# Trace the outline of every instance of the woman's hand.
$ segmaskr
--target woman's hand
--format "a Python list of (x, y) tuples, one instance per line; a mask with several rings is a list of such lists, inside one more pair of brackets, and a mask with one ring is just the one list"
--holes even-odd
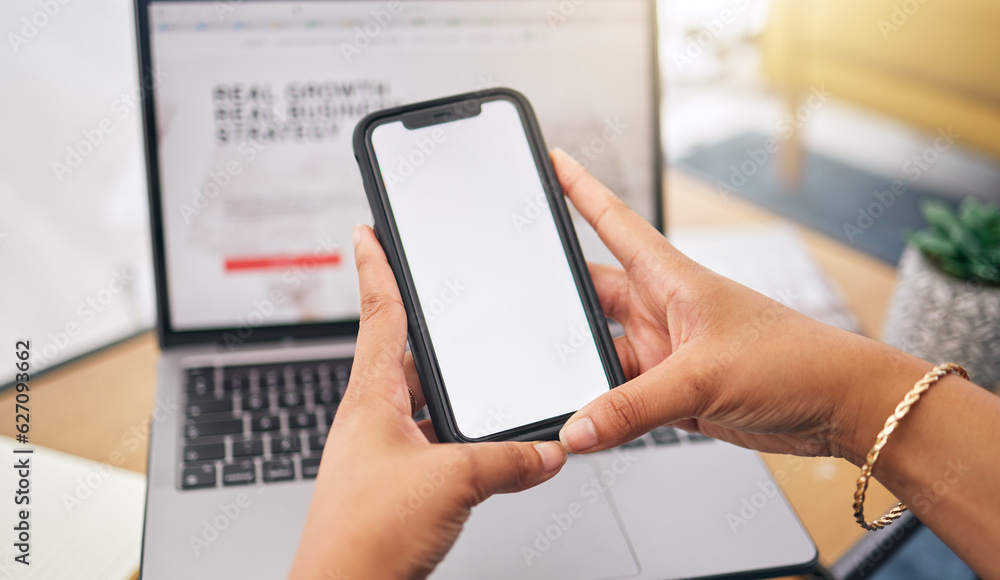
[[(412, 419), (407, 379), (415, 383), (412, 365), (404, 372), (406, 316), (393, 275), (372, 229), (360, 225), (355, 231), (355, 253), (361, 289), (361, 322), (353, 368), (347, 392), (334, 420), (323, 455), (310, 510), (290, 578), (326, 580), (342, 578), (424, 578), (440, 562), (455, 541), (472, 507), (494, 494), (528, 489), (553, 477), (565, 462), (566, 455), (559, 443), (488, 443), (459, 445), (431, 444), (433, 435), (428, 422), (418, 426)], [(411, 385), (419, 395), (418, 384)]]
[[(666, 423), (761, 451), (809, 455), (845, 455), (854, 461), (870, 447), (879, 426), (860, 425), (854, 402), (877, 406), (878, 421), (884, 420), (903, 394), (884, 396), (864, 388), (901, 372), (910, 386), (931, 366), (873, 341), (820, 324), (780, 304), (704, 268), (681, 254), (659, 233), (566, 154), (558, 150), (551, 153), (564, 192), (625, 268), (591, 265), (591, 273), (606, 315), (622, 324), (626, 334), (615, 342), (628, 382), (602, 396), (573, 415), (560, 435), (566, 448), (577, 453), (599, 451), (628, 441)], [(864, 381), (858, 381), (858, 368), (868, 368)]]
[[(842, 456), (860, 466), (893, 408), (932, 365), (878, 342), (823, 325), (701, 267), (679, 253), (654, 229), (629, 209), (566, 154), (558, 151), (551, 154), (566, 194), (625, 268), (591, 266), (594, 282), (606, 314), (624, 325), (625, 336), (617, 340), (617, 349), (629, 382), (599, 397), (570, 418), (560, 436), (565, 446), (573, 452), (592, 452), (618, 445), (661, 425), (672, 424), (759, 451)], [(953, 374), (940, 380), (904, 418), (875, 466), (874, 475), (983, 578), (1000, 578), (996, 546), (1000, 544), (1000, 508), (995, 496), (1000, 467), (996, 460), (1000, 429), (1000, 399)], [(844, 501), (845, 518), (849, 517), (849, 501)]]

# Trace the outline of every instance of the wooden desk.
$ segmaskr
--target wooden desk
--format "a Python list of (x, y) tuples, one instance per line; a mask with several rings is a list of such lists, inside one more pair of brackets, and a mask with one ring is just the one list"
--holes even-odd
[[(107, 463), (120, 452), (119, 466), (139, 472), (146, 472), (148, 423), (154, 401), (154, 375), (158, 352), (154, 334), (148, 333), (32, 381), (32, 443)], [(822, 564), (832, 563), (864, 533), (851, 518), (851, 503), (857, 469), (843, 461), (830, 459), (804, 459), (767, 455), (766, 460), (819, 547)], [(822, 236), (800, 228), (808, 246), (825, 271), (843, 289), (866, 334), (878, 337), (894, 280), (894, 269)], [(669, 227), (711, 225), (764, 223), (778, 219), (772, 214), (734, 198), (722, 199), (710, 185), (673, 171), (667, 175)], [(893, 497), (877, 484), (870, 487), (868, 503), (871, 512), (892, 506)], [(0, 394), (0, 416), (13, 417), (13, 392)], [(12, 421), (0, 421), (0, 433), (13, 437)]]
[[(108, 463), (145, 474), (148, 448), (148, 429), (155, 393), (155, 368), (159, 353), (155, 334), (150, 332), (51, 372), (31, 381), (31, 421), (30, 442), (92, 460)], [(0, 395), (0, 416), (13, 418), (14, 392), (9, 390)], [(0, 434), (15, 437), (12, 420), (0, 421)]]

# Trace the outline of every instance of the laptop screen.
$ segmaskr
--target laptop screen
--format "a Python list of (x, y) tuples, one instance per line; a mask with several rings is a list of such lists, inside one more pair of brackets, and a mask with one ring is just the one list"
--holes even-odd
[[(508, 86), (524, 93), (535, 106), (548, 145), (571, 153), (650, 221), (659, 223), (655, 56), (652, 0), (591, 0), (583, 3), (521, 0), (251, 2), (216, 0), (205, 2), (154, 1), (146, 5), (155, 135), (155, 172), (162, 229), (159, 291), (165, 292), (167, 332), (286, 326), (358, 320), (359, 298), (350, 239), (355, 223), (372, 223), (350, 141), (354, 125), (363, 115), (381, 108), (495, 86)], [(610, 258), (592, 231), (576, 221), (587, 257), (604, 261)], [(538, 209), (525, 200), (525, 216)]]

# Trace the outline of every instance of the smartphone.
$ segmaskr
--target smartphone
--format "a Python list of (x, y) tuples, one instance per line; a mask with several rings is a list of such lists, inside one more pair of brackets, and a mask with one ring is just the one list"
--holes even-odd
[(533, 110), (524, 95), (509, 89), (492, 89), (375, 112), (357, 124), (353, 145), (374, 219), (375, 230), (392, 268), (407, 312), (409, 342), (437, 438), (449, 442), (555, 439), (564, 421), (582, 406), (625, 381), (621, 366)]

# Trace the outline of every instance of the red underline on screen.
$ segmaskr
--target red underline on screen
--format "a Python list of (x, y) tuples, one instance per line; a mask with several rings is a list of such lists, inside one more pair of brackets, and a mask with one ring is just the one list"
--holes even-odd
[(342, 260), (339, 254), (330, 254), (316, 255), (310, 254), (308, 255), (285, 255), (229, 258), (225, 259), (225, 271), (230, 272), (297, 268), (295, 267), (306, 268), (326, 266), (338, 266)]

